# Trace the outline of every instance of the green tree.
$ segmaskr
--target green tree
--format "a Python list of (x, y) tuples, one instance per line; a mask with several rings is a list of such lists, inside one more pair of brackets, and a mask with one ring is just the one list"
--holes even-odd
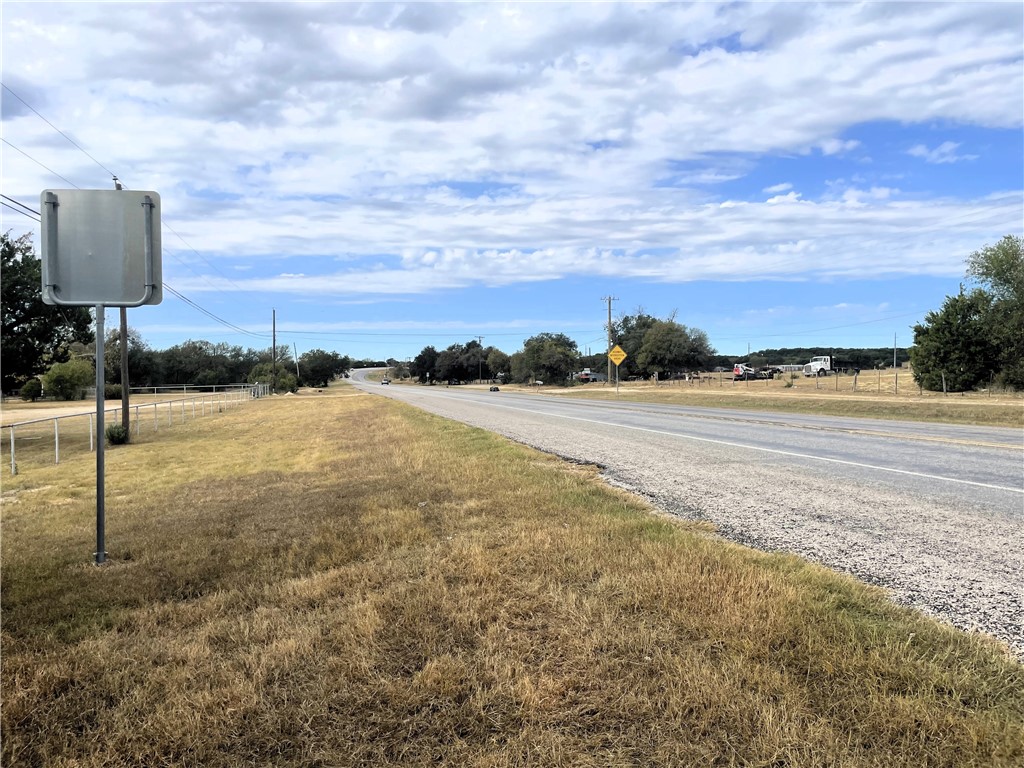
[(34, 402), (42, 395), (42, 383), (37, 377), (29, 380), (21, 387), (19, 394), (22, 400)]
[(491, 375), (486, 363), (487, 351), (478, 340), (474, 339), (468, 342), (463, 348), (463, 352), (460, 360), (460, 365), (467, 374), (467, 379), (490, 379)]
[(992, 299), (985, 321), (992, 339), (999, 349), (998, 379), (1003, 385), (1018, 389), (1024, 389), (1024, 238), (1008, 235), (994, 245), (985, 247), (969, 255), (967, 275), (978, 283)]
[(270, 361), (259, 363), (250, 371), (247, 381), (251, 384), (259, 383), (268, 384), (275, 380), (275, 392), (295, 392), (298, 388), (298, 380), (294, 371), (294, 365), (278, 360), (276, 367), (276, 377), (273, 376), (274, 366)]
[[(153, 386), (163, 383), (159, 367), (159, 357), (146, 343), (137, 330), (129, 326), (127, 336), (129, 375), (130, 386)], [(121, 367), (120, 328), (115, 327), (107, 331), (104, 356), (105, 360), (105, 379), (110, 383), (121, 384)]]
[(507, 380), (511, 374), (511, 357), (496, 347), (490, 347), (486, 360), (486, 367), (490, 370), (492, 377), (505, 379)]
[(410, 366), (410, 374), (418, 379), (419, 383), (435, 383), (437, 379), (436, 368), (438, 353), (436, 349), (432, 346), (427, 346), (415, 357)]
[(512, 356), (512, 373), (515, 380), (525, 383), (535, 380), (541, 380), (550, 384), (564, 385), (568, 383), (578, 364), (579, 354), (575, 341), (560, 333), (542, 333), (526, 340), (522, 351)]
[(457, 343), (450, 346), (438, 354), (435, 364), (435, 377), (441, 381), (467, 381), (476, 376), (475, 366), (471, 374), (466, 362), (465, 346)]
[(982, 383), (987, 382), (999, 365), (1000, 350), (993, 338), (988, 323), (992, 297), (983, 291), (977, 290), (965, 294), (962, 287), (959, 294), (947, 298), (941, 310), (928, 313), (923, 324), (914, 325), (914, 345), (909, 352), (915, 379), (923, 388), (933, 391), (943, 391), (943, 381), (947, 391), (967, 391)]
[[(624, 315), (620, 317), (613, 323), (612, 334), (613, 342), (622, 348), (627, 355), (626, 359), (620, 367), (620, 376), (626, 376), (632, 373), (643, 373), (638, 364), (639, 351), (643, 345), (645, 334), (660, 320), (645, 313), (642, 307), (638, 307), (633, 315)], [(674, 320), (674, 314), (668, 320)]]
[(321, 349), (314, 349), (303, 353), (299, 358), (299, 368), (302, 375), (303, 382), (313, 387), (326, 387), (331, 380), (347, 371), (350, 364), (350, 359), (335, 352), (328, 352)]
[(77, 358), (66, 362), (54, 364), (42, 377), (44, 394), (65, 401), (83, 399), (87, 388), (95, 383), (95, 368), (93, 364), (83, 358)]
[(672, 320), (656, 321), (643, 336), (643, 342), (637, 354), (637, 367), (647, 375), (671, 373), (702, 368), (714, 353), (706, 334), (698, 329), (690, 329)]
[(88, 343), (94, 339), (89, 310), (83, 307), (65, 307), (46, 305), (41, 298), (41, 261), (34, 253), (30, 233), (12, 239), (7, 231), (0, 235), (0, 305), (2, 317), (0, 321), (0, 336), (3, 346), (3, 362), (0, 386), (4, 392), (18, 390), (23, 383), (46, 371), (52, 364), (69, 360), (69, 347), (72, 342)]

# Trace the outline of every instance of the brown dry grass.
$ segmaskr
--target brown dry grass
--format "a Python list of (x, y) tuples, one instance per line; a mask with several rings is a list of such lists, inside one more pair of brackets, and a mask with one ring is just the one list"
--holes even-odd
[(702, 380), (660, 382), (620, 382), (618, 394), (614, 385), (593, 384), (569, 388), (547, 387), (541, 389), (521, 388), (525, 391), (600, 399), (615, 399), (764, 411), (936, 422), (955, 424), (1024, 427), (1024, 393), (993, 391), (945, 394), (918, 390), (909, 371), (891, 371), (866, 371), (858, 376), (855, 390), (853, 376), (829, 376), (822, 379), (786, 376), (775, 380), (732, 381), (731, 374), (714, 374)]
[(988, 640), (959, 632), (889, 603), (881, 592), (794, 558), (763, 554), (719, 541), (707, 529), (659, 518), (635, 499), (603, 486), (591, 468), (570, 466), (491, 435), (378, 398), (332, 389), (329, 394), (261, 401), (212, 419), (186, 423), (155, 440), (108, 451), (108, 566), (88, 565), (94, 539), (90, 457), (5, 480), (3, 518), (3, 764), (36, 766), (349, 766), (364, 765), (541, 766), (680, 765), (813, 766), (1017, 766), (1024, 760), (1024, 669)]

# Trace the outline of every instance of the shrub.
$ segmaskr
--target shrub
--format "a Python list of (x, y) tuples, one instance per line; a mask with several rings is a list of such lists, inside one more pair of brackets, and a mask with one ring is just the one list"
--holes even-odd
[(105, 433), (108, 443), (112, 445), (120, 445), (127, 444), (130, 439), (130, 432), (123, 425), (119, 424), (112, 424), (106, 427)]
[(58, 399), (67, 401), (79, 399), (84, 399), (86, 390), (94, 379), (94, 368), (92, 363), (80, 358), (63, 363), (54, 364), (43, 377), (44, 392)]
[(106, 384), (104, 388), (104, 398), (110, 400), (118, 400), (122, 398), (122, 385), (118, 384)]
[(39, 379), (33, 378), (26, 382), (21, 388), (19, 393), (22, 400), (35, 402), (42, 394), (42, 385)]

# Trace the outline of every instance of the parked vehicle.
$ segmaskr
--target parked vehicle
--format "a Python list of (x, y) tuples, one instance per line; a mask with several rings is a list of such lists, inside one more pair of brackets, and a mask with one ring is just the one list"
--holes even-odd
[(734, 380), (764, 379), (769, 377), (767, 373), (756, 369), (746, 363), (738, 363), (734, 365), (733, 376)]
[(496, 392), (500, 391), (498, 386), (491, 386), (489, 389), (490, 392)]
[(391, 383), (389, 378), (385, 378), (381, 380), (381, 385), (388, 385)]
[(841, 361), (835, 357), (830, 355), (814, 356), (809, 363), (804, 366), (803, 373), (805, 377), (824, 376), (840, 372), (847, 373), (852, 371), (855, 374), (859, 374), (860, 368), (851, 364), (847, 361)]

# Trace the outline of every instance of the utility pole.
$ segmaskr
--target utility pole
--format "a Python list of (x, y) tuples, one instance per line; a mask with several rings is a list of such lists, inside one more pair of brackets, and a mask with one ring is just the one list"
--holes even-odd
[[(130, 388), (128, 358), (128, 347), (127, 338), (128, 334), (127, 307), (120, 306), (120, 336), (119, 340), (120, 360), (121, 404), (121, 424), (126, 435), (130, 435), (130, 423), (129, 408)], [(122, 190), (122, 185), (115, 175), (113, 181), (115, 190)]]
[(894, 332), (894, 345), (893, 368), (896, 369), (897, 367), (897, 334), (898, 333)]
[[(607, 354), (610, 355), (612, 348), (612, 304), (617, 298), (610, 295), (600, 299), (607, 302), (607, 334), (608, 338), (607, 347)], [(610, 384), (612, 380), (612, 361), (609, 355), (607, 359), (607, 382)]]
[(271, 393), (276, 395), (276, 309), (272, 309), (272, 367), (271, 376), (272, 380), (271, 385)]
[(482, 343), (484, 336), (477, 336), (478, 341), (480, 345), (480, 350), (478, 356), (478, 383), (482, 383), (482, 360), (483, 350)]

